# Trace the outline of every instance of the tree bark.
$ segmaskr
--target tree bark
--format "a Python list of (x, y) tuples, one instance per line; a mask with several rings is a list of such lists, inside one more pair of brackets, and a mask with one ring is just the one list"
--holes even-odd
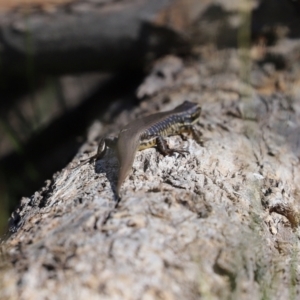
[[(19, 208), (14, 212), (10, 221), (11, 236), (6, 240), (5, 247), (10, 263), (2, 274), (3, 294), (11, 299), (16, 295), (22, 299), (195, 299), (203, 298), (218, 299), (296, 299), (299, 294), (299, 168), (300, 146), (299, 65), (288, 66), (283, 70), (277, 70), (273, 62), (247, 59), (235, 50), (216, 50), (205, 47), (188, 61), (170, 55), (159, 61), (136, 93), (145, 100), (134, 110), (121, 113), (107, 128), (92, 126), (89, 139), (73, 161), (30, 198), (23, 198)], [(177, 155), (164, 157), (153, 148), (137, 152), (130, 177), (123, 184), (121, 201), (117, 206), (112, 192), (117, 180), (118, 162), (113, 149), (94, 165), (87, 164), (77, 169), (71, 169), (80, 160), (96, 152), (95, 137), (119, 130), (128, 122), (147, 113), (171, 109), (186, 99), (201, 104), (203, 111), (198, 127), (202, 131), (205, 142), (203, 147), (191, 139), (184, 141), (178, 136), (168, 138), (169, 147), (187, 147), (191, 153), (184, 156)], [(250, 69), (245, 77), (239, 72)]]

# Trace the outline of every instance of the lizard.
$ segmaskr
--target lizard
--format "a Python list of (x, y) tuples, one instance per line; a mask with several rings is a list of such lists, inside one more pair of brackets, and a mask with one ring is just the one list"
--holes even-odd
[(129, 174), (131, 170), (135, 156), (137, 151), (156, 146), (163, 155), (171, 155), (175, 152), (180, 153), (188, 152), (187, 150), (179, 149), (170, 149), (163, 137), (180, 134), (184, 132), (192, 133), (194, 139), (200, 144), (202, 144), (201, 134), (195, 129), (194, 125), (199, 119), (201, 112), (201, 107), (196, 103), (188, 101), (184, 101), (182, 104), (169, 111), (156, 113), (134, 120), (121, 129), (117, 137), (106, 137), (101, 139), (97, 149), (97, 153), (93, 156), (85, 160), (75, 167), (76, 168), (84, 164), (88, 161), (101, 159), (105, 154), (107, 147), (112, 148), (116, 147), (120, 168), (119, 168), (117, 188), (115, 189), (120, 200), (120, 190), (123, 183)]

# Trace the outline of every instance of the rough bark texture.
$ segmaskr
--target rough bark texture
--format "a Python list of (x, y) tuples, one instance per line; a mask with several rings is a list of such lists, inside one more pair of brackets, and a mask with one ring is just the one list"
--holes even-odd
[[(188, 62), (175, 57), (167, 57), (158, 62), (137, 92), (140, 98), (146, 98), (135, 111), (124, 112), (106, 129), (98, 122), (91, 128), (88, 140), (73, 162), (47, 182), (45, 186), (30, 198), (23, 198), (20, 207), (12, 216), (10, 228), (13, 233), (5, 244), (8, 257), (12, 263), (2, 275), (3, 295), (9, 299), (17, 296), (21, 299), (260, 299), (296, 299), (299, 295), (299, 191), (300, 121), (299, 66), (287, 63), (286, 70), (277, 71), (272, 62), (253, 64), (247, 83), (241, 81), (240, 70), (250, 68), (250, 60), (243, 60), (236, 50), (217, 51), (205, 47)], [(168, 138), (169, 147), (188, 147), (190, 155), (164, 157), (154, 149), (141, 150), (136, 156), (132, 174), (123, 185), (121, 202), (116, 206), (112, 190), (116, 183), (118, 164), (115, 154), (112, 150), (94, 166), (87, 164), (78, 169), (71, 169), (80, 159), (91, 155), (96, 149), (94, 141), (97, 136), (118, 130), (129, 121), (146, 113), (171, 109), (186, 99), (202, 104), (203, 112), (198, 128), (202, 130), (205, 143), (203, 148), (191, 139), (184, 141), (178, 136)], [(293, 44), (284, 58), (292, 59), (299, 46)]]

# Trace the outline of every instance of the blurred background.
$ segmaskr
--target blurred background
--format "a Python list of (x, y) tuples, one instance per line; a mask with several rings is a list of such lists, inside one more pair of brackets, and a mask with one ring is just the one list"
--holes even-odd
[[(151, 65), (158, 58), (169, 53), (185, 57), (196, 57), (200, 46), (209, 45), (220, 49), (231, 48), (250, 48), (256, 44), (258, 59), (272, 61), (277, 69), (284, 68), (287, 63), (280, 54), (264, 55), (266, 47), (272, 47), (279, 41), (288, 39), (295, 40), (299, 37), (300, 29), (299, 1), (279, 0), (202, 1), (197, 0), (0, 0), (0, 234), (5, 232), (9, 216), (18, 205), (21, 197), (29, 197), (74, 157), (85, 137), (88, 126), (97, 118), (102, 124), (108, 123), (122, 111), (137, 105), (140, 100), (136, 96), (136, 90)], [(246, 78), (249, 74), (248, 63), (245, 59), (244, 72), (240, 74)]]

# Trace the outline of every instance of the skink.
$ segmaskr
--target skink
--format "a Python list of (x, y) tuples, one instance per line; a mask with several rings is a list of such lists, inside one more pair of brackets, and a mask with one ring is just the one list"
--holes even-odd
[(195, 128), (194, 125), (199, 119), (201, 111), (201, 107), (195, 103), (186, 101), (170, 111), (155, 113), (133, 121), (126, 125), (119, 133), (118, 137), (114, 138), (103, 138), (100, 140), (96, 155), (93, 156), (79, 164), (76, 168), (84, 163), (88, 160), (95, 160), (102, 158), (106, 151), (107, 147), (117, 147), (117, 154), (120, 166), (118, 177), (117, 189), (116, 190), (118, 197), (120, 197), (120, 190), (123, 183), (129, 174), (131, 170), (135, 156), (137, 151), (140, 150), (156, 146), (163, 155), (170, 155), (175, 152), (182, 153), (187, 151), (180, 149), (170, 149), (163, 137), (180, 134), (184, 132), (192, 133), (193, 137), (198, 143), (202, 144), (201, 135)]

